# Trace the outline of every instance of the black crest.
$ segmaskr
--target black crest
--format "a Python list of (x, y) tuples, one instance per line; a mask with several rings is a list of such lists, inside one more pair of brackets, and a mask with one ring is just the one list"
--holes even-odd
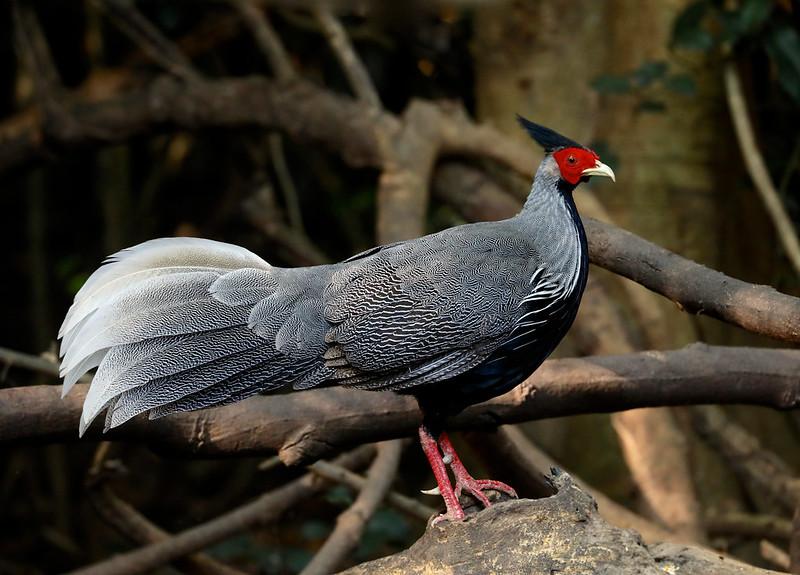
[(552, 152), (571, 147), (586, 149), (585, 147), (570, 139), (565, 137), (546, 127), (534, 123), (519, 115), (516, 116), (519, 123), (529, 134), (532, 138), (548, 152)]

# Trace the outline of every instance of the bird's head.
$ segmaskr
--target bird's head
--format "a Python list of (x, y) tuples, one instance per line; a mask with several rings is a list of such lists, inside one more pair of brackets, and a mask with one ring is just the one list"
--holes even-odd
[(587, 181), (590, 176), (606, 176), (615, 181), (615, 175), (612, 169), (600, 161), (598, 156), (591, 150), (570, 139), (563, 136), (550, 129), (532, 122), (518, 115), (518, 120), (521, 126), (528, 131), (531, 137), (547, 151), (552, 154), (557, 164), (563, 179), (573, 185), (577, 185), (580, 181)]

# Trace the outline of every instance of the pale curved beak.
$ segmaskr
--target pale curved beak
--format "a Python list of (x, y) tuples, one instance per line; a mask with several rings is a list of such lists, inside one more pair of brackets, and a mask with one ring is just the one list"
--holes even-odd
[(582, 171), (582, 176), (603, 176), (608, 177), (615, 182), (615, 175), (612, 169), (598, 160), (596, 160), (595, 168), (588, 168)]

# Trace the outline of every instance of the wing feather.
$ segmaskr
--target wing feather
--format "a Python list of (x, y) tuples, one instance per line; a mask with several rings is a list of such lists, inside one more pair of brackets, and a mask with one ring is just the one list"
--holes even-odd
[(529, 279), (533, 276), (537, 259), (532, 246), (525, 237), (503, 233), (503, 221), (474, 227), (465, 226), (386, 248), (336, 271), (325, 291), (325, 319), (332, 324), (326, 335), (326, 342), (331, 346), (326, 356), (340, 383), (370, 389), (396, 389), (423, 385), (464, 372), (479, 364), (506, 341), (514, 329), (518, 318), (525, 311), (519, 305), (530, 290)]

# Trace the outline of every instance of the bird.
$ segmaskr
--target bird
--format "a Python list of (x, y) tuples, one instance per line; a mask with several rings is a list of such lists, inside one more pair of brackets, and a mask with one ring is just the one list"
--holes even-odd
[(151, 419), (179, 412), (229, 404), (253, 395), (285, 387), (301, 390), (330, 385), (411, 395), (417, 400), (423, 416), (418, 436), (438, 485), (427, 493), (442, 495), (447, 510), (434, 520), (458, 520), (466, 516), (457, 498), (465, 491), (486, 506), (492, 505), (484, 491), (492, 489), (516, 497), (515, 489), (498, 481), (473, 478), (465, 468), (445, 431), (448, 419), (469, 406), (506, 393), (532, 374), (555, 348), (573, 323), (588, 276), (587, 238), (571, 193), (592, 176), (616, 177), (591, 149), (518, 115), (518, 123), (546, 151), (523, 207), (517, 215), (503, 221), (467, 223), (414, 239), (374, 247), (336, 264), (291, 268), (273, 266), (245, 248), (209, 239), (186, 237), (152, 239), (109, 256), (78, 291), (59, 331), (64, 397), (82, 375), (97, 367), (84, 402), (79, 425), (80, 436), (104, 410), (106, 431), (146, 412)]

